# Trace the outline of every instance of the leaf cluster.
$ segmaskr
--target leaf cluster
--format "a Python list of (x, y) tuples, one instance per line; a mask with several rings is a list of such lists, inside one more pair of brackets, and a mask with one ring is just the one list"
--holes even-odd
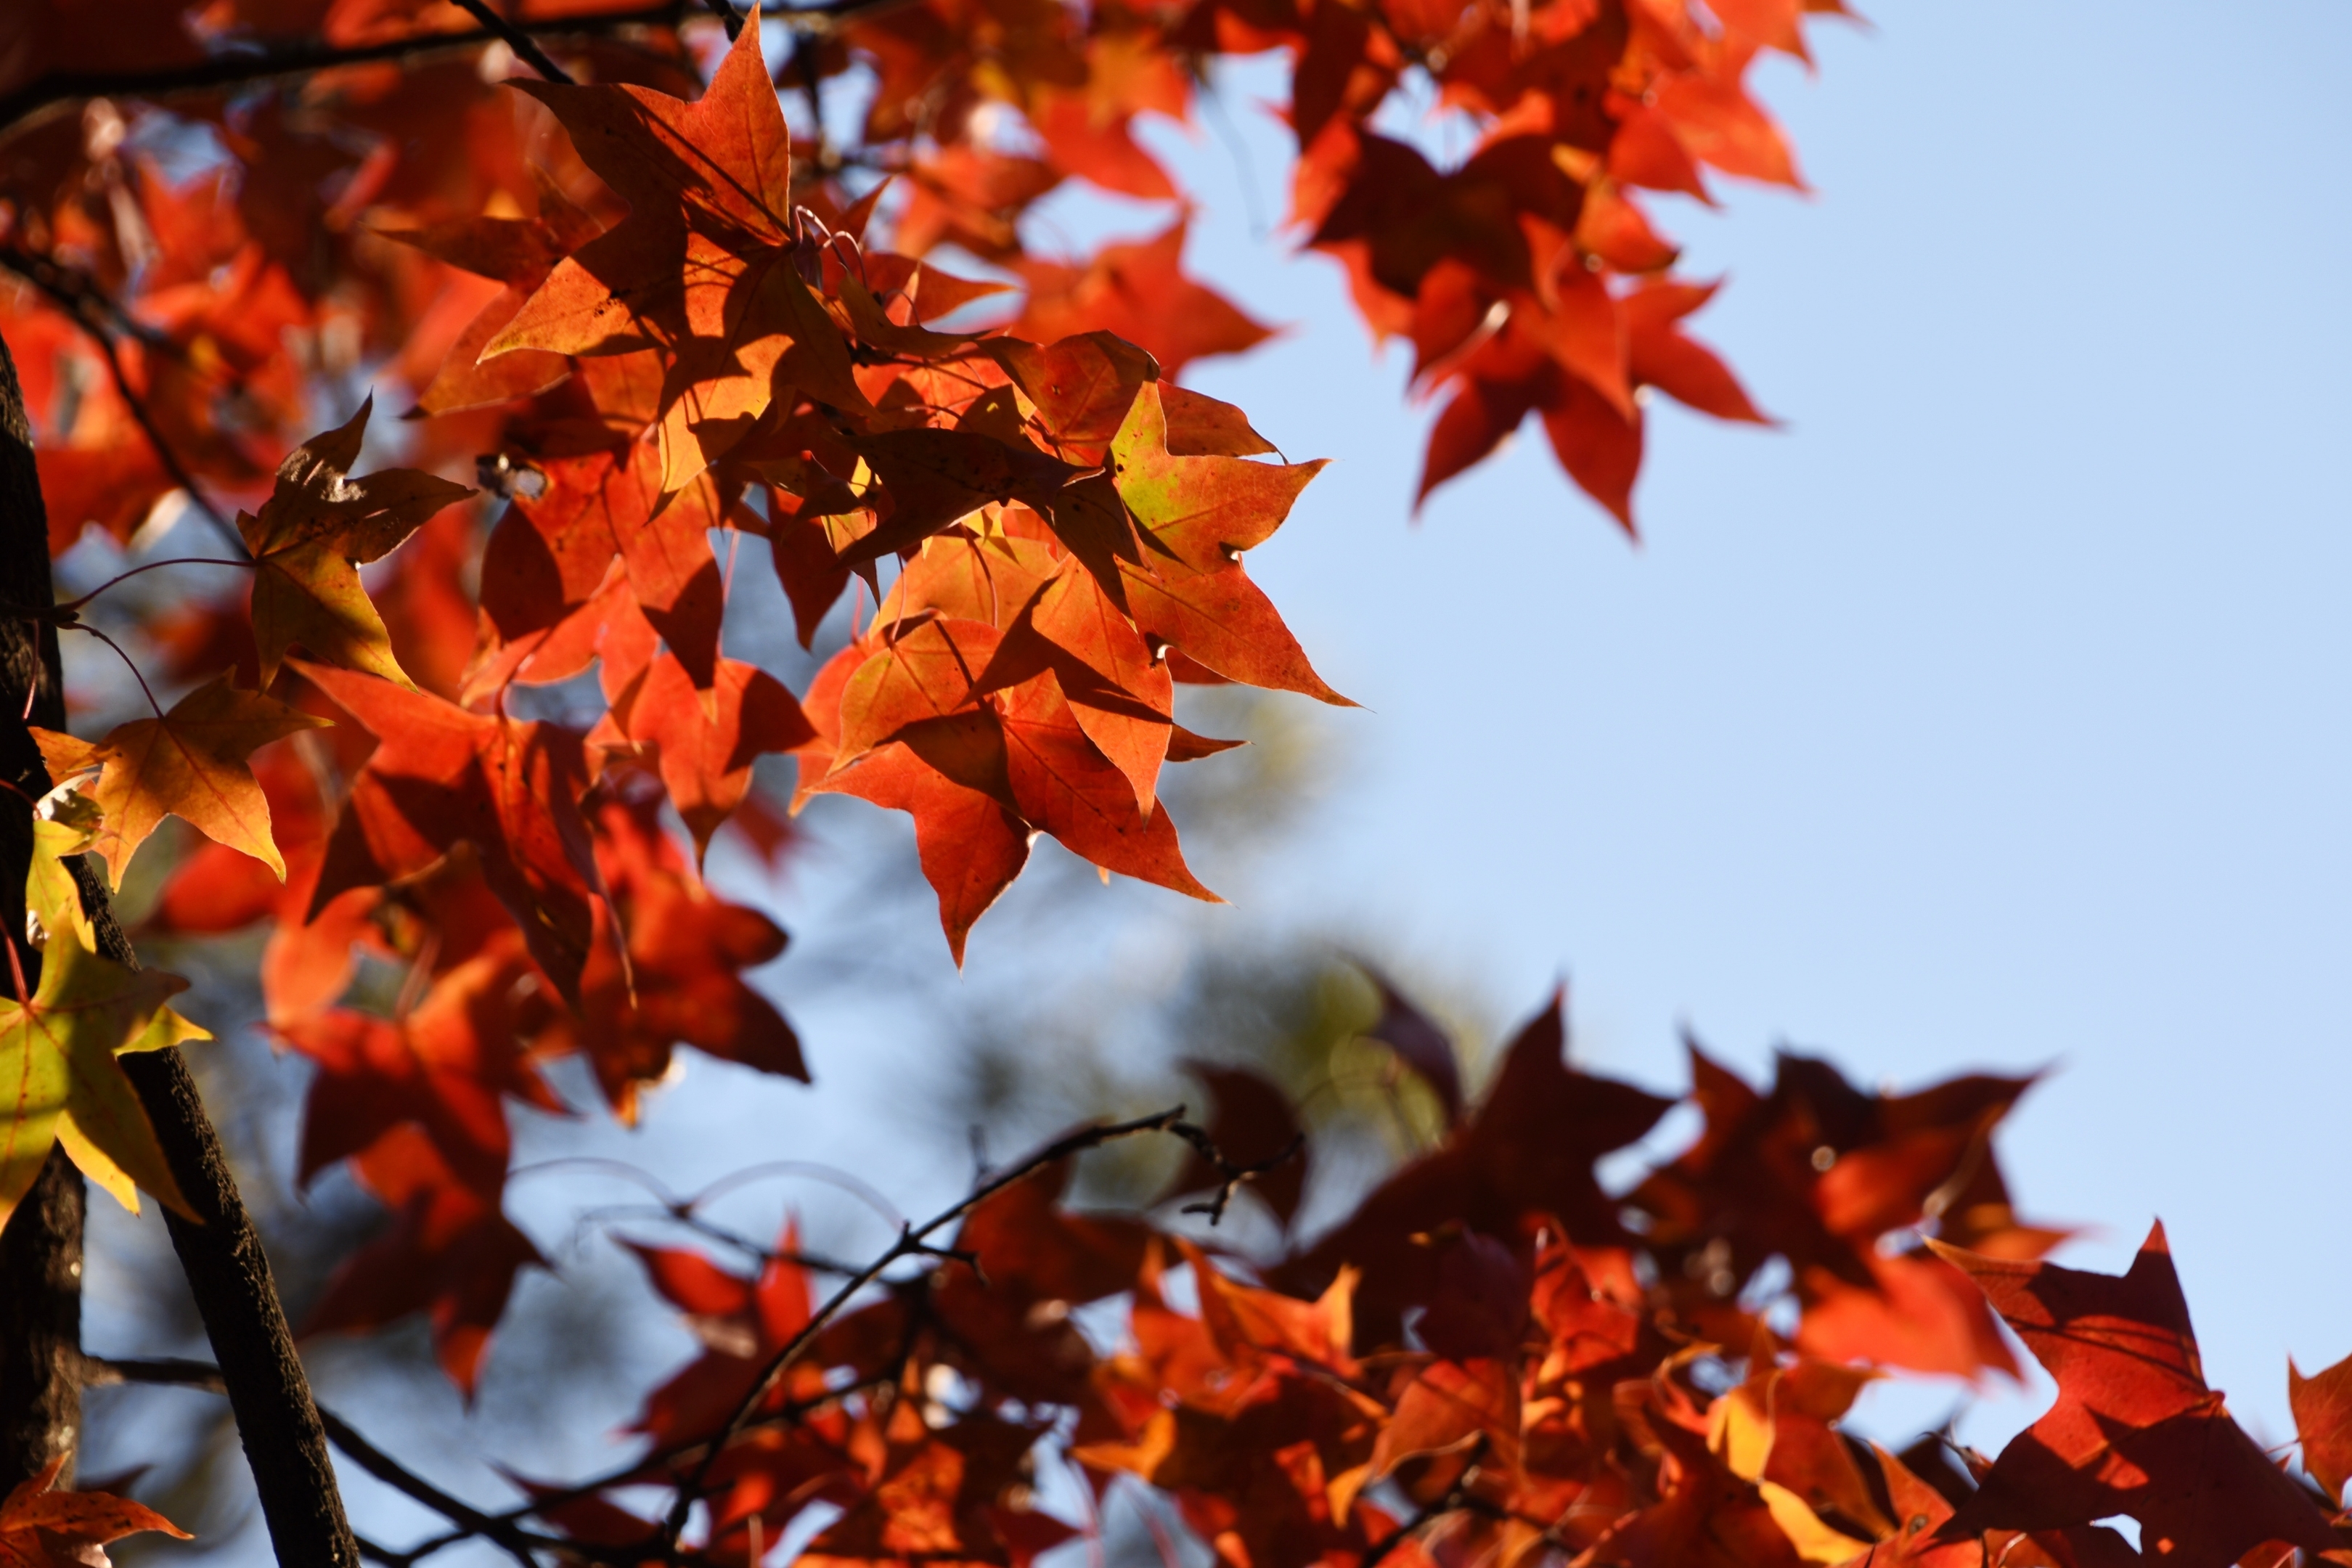
[[(1821, 1060), (1784, 1056), (1769, 1089), (1753, 1087), (1693, 1047), (1697, 1139), (1612, 1197), (1594, 1167), (1643, 1140), (1673, 1101), (1570, 1067), (1558, 1001), (1519, 1031), (1478, 1100), (1450, 1097), (1426, 1043), (1445, 1037), (1393, 989), (1381, 1033), (1448, 1109), (1444, 1132), (1318, 1236), (1291, 1229), (1316, 1148), (1283, 1092), (1244, 1068), (1207, 1074), (1215, 1112), (1197, 1130), (1168, 1115), (1078, 1131), (983, 1180), (949, 1242), (936, 1219), (862, 1268), (807, 1253), (793, 1223), (767, 1247), (706, 1223), (697, 1198), (670, 1204), (669, 1219), (722, 1251), (630, 1240), (649, 1288), (695, 1336), (700, 1352), (647, 1393), (628, 1428), (643, 1457), (582, 1483), (524, 1479), (526, 1500), (495, 1521), (593, 1563), (753, 1563), (790, 1535), (807, 1562), (1027, 1563), (1140, 1492), (1223, 1564), (2274, 1564), (2352, 1552), (2341, 1495), (2352, 1437), (2352, 1360), (2293, 1384), (2305, 1473), (2297, 1476), (2255, 1445), (2207, 1385), (2160, 1227), (2119, 1279), (2042, 1262), (2061, 1235), (2012, 1215), (1990, 1141), (2029, 1080), (1962, 1077), (1909, 1094), (1863, 1092)], [(1893, 1452), (1846, 1428), (1857, 1395), (1887, 1375), (2013, 1373), (2004, 1322), (2057, 1381), (2053, 1409), (1990, 1458), (1934, 1436)], [(1183, 1133), (1194, 1152), (1144, 1212), (1073, 1208), (1069, 1152), (1141, 1130)], [(1285, 1240), (1247, 1258), (1185, 1216), (1260, 1204)], [(1053, 1469), (1071, 1476), (1090, 1510), (1075, 1521), (1045, 1503)], [(458, 1517), (432, 1550), (480, 1532)], [(2105, 1522), (2122, 1515), (2141, 1527), (2137, 1548)]]

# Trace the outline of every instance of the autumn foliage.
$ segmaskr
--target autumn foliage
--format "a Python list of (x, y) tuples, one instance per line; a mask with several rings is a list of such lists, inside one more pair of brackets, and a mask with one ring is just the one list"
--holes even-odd
[[(1763, 419), (1727, 366), (1684, 329), (1716, 286), (1679, 276), (1644, 192), (1709, 199), (1710, 176), (1799, 185), (1791, 153), (1744, 84), (1759, 52), (1806, 53), (1798, 0), (839, 0), (761, 17), (575, 0), (36, 1), (0, 19), (0, 328), (15, 356), (57, 555), (173, 551), (20, 620), (105, 641), (129, 668), (120, 721), (33, 733), (50, 779), (34, 816), (27, 948), (0, 1007), (0, 1219), (30, 1191), (54, 1145), (121, 1201), (188, 1208), (121, 1059), (208, 1037), (171, 1005), (183, 983), (106, 953), (71, 860), (119, 892), (148, 843), (171, 846), (142, 935), (257, 938), (263, 1028), (308, 1068), (297, 1181), (341, 1166), (384, 1208), (300, 1329), (362, 1334), (422, 1313), (446, 1377), (471, 1395), (520, 1271), (545, 1259), (506, 1211), (516, 1104), (563, 1112), (549, 1068), (577, 1058), (624, 1124), (684, 1047), (782, 1079), (810, 1076), (792, 1025), (746, 975), (783, 951), (783, 931), (701, 879), (714, 840), (772, 856), (812, 796), (841, 794), (905, 815), (952, 955), (1048, 836), (1095, 868), (1206, 901), (1162, 795), (1163, 770), (1240, 745), (1179, 722), (1179, 685), (1243, 684), (1344, 706), (1247, 570), (1318, 473), (1180, 374), (1268, 330), (1184, 270), (1189, 207), (1155, 235), (1068, 257), (1034, 249), (1037, 205), (1068, 181), (1148, 202), (1180, 202), (1137, 117), (1188, 120), (1223, 57), (1287, 58), (1295, 237), (1340, 263), (1370, 330), (1403, 343), (1433, 413), (1420, 496), (1482, 460), (1532, 415), (1571, 479), (1630, 531), (1649, 388), (1725, 420)], [(1438, 1109), (1435, 1136), (1336, 1216), (1300, 1226), (1320, 1145), (1280, 1087), (1239, 1065), (1203, 1070), (1213, 1113), (1079, 1129), (861, 1267), (736, 1239), (732, 1257), (634, 1242), (649, 1283), (704, 1346), (636, 1414), (637, 1458), (586, 1482), (510, 1477), (528, 1498), (501, 1514), (449, 1502), (450, 1533), (529, 1562), (755, 1563), (788, 1537), (812, 1563), (1027, 1563), (1091, 1533), (1113, 1488), (1147, 1489), (1227, 1568), (1880, 1563), (2276, 1568), (2290, 1551), (2352, 1562), (2352, 1362), (2292, 1383), (2301, 1471), (2257, 1447), (2207, 1385), (2160, 1229), (2120, 1279), (2042, 1262), (2065, 1234), (2015, 1215), (1991, 1140), (2030, 1080), (1983, 1076), (1881, 1095), (1796, 1056), (1762, 1089), (1691, 1049), (1697, 1138), (1628, 1184), (1601, 1178), (1675, 1102), (1570, 1068), (1557, 1000), (1469, 1093), (1449, 1037), (1376, 974), (1394, 1080)], [(1894, 1454), (1840, 1426), (1874, 1377), (2015, 1374), (2020, 1341), (2059, 1384), (2055, 1406), (1995, 1458), (1927, 1441)], [(163, 1517), (104, 1493), (59, 1493), (56, 1466), (0, 1504), (0, 1563), (71, 1561)], [(1143, 1212), (1082, 1211), (1065, 1201), (1080, 1152), (1147, 1133), (1184, 1140), (1186, 1165)], [(817, 665), (800, 690), (727, 647), (736, 570), (765, 560)], [(1476, 138), (1451, 167), (1395, 132), (1397, 105), (1423, 89)], [(1250, 1210), (1276, 1242), (1251, 1249), (1213, 1221)], [(1087, 1509), (1064, 1518), (1037, 1479), (1049, 1466)]]

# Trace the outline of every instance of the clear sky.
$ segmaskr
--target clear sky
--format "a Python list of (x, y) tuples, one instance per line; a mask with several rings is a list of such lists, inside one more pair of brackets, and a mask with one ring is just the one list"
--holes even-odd
[[(1819, 73), (1769, 65), (1762, 92), (1791, 132), (1811, 197), (1724, 184), (1725, 213), (1658, 204), (1699, 274), (1732, 279), (1693, 331), (1722, 349), (1784, 430), (1759, 434), (1654, 407), (1638, 550), (1566, 486), (1538, 436), (1405, 517), (1426, 415), (1401, 405), (1403, 356), (1372, 359), (1327, 263), (1283, 264), (1250, 234), (1232, 156), (1213, 138), (1179, 155), (1202, 203), (1197, 264), (1292, 334), (1250, 358), (1201, 367), (1195, 384), (1244, 403), (1289, 454), (1335, 457), (1281, 538), (1251, 559), (1328, 679), (1372, 710), (1345, 721), (1355, 770), (1259, 898), (1304, 919), (1362, 922), (1529, 1005), (1565, 973), (1587, 1060), (1658, 1083), (1681, 1082), (1677, 1026), (1754, 1069), (1779, 1041), (1826, 1050), (1861, 1079), (1915, 1084), (1966, 1065), (2054, 1066), (2001, 1144), (2028, 1214), (2099, 1227), (2063, 1257), (2118, 1268), (2154, 1215), (2167, 1221), (2215, 1384), (2271, 1438), (2285, 1436), (2285, 1355), (2312, 1370), (2352, 1351), (2352, 744), (2348, 740), (2352, 338), (2352, 11), (2340, 5), (1875, 4), (1869, 27), (1817, 26)], [(1243, 110), (1262, 205), (1276, 200), (1282, 144)]]

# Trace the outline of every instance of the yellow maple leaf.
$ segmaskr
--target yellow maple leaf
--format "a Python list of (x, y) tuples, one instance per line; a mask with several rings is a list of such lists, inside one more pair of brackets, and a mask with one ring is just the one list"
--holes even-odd
[(299, 644), (319, 661), (373, 673), (414, 689), (393, 653), (388, 633), (360, 580), (357, 567), (383, 557), (438, 511), (473, 490), (421, 470), (390, 469), (354, 479), (348, 471), (360, 454), (373, 398), (344, 426), (311, 437), (281, 463), (272, 495), (257, 514), (239, 513), (238, 527), (256, 561), (251, 609), (263, 689), (270, 684), (289, 648)]
[(137, 970), (102, 956), (61, 858), (89, 847), (89, 826), (68, 818), (38, 820), (26, 902), (43, 937), (42, 974), (30, 1000), (0, 996), (0, 1226), (31, 1186), (54, 1143), (60, 1143), (85, 1174), (136, 1214), (142, 1187), (175, 1210), (194, 1218), (168, 1168), (149, 1118), (115, 1058), (125, 1051), (163, 1048), (211, 1036), (165, 1005), (187, 982), (163, 972)]
[(95, 771), (99, 776), (88, 796), (104, 815), (89, 847), (103, 858), (117, 889), (132, 857), (167, 815), (180, 816), (216, 841), (263, 861), (283, 880), (286, 868), (272, 837), (268, 803), (247, 760), (258, 747), (303, 729), (330, 726), (331, 721), (305, 714), (259, 692), (240, 689), (226, 672), (180, 700), (163, 716), (122, 723), (98, 743), (37, 728), (32, 731), (54, 777), (61, 779)]

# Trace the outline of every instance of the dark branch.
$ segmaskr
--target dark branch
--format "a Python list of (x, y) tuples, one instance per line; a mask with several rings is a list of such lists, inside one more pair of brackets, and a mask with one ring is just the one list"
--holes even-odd
[(720, 19), (727, 37), (730, 43), (739, 38), (745, 24), (745, 16), (736, 10), (730, 0), (709, 0), (709, 10)]
[[(339, 48), (309, 37), (281, 42), (256, 50), (220, 53), (194, 64), (160, 70), (111, 72), (50, 71), (0, 99), (0, 130), (58, 104), (100, 97), (154, 100), (183, 93), (218, 90), (352, 65), (409, 61), (478, 48), (496, 40), (515, 44), (509, 32), (527, 39), (601, 37), (641, 27), (676, 27), (690, 15), (689, 0), (666, 0), (661, 4), (595, 16), (540, 22), (505, 23), (502, 28), (410, 36)], [(821, 0), (820, 4), (767, 12), (767, 17), (798, 31), (824, 35), (856, 18), (896, 9), (912, 0)], [(729, 37), (740, 32), (743, 18), (722, 0), (712, 0), (713, 9), (732, 19)]]
[(1304, 1134), (1298, 1135), (1269, 1159), (1245, 1165), (1236, 1165), (1228, 1160), (1202, 1129), (1181, 1121), (1167, 1130), (1192, 1145), (1223, 1178), (1213, 1196), (1209, 1200), (1186, 1205), (1181, 1213), (1206, 1215), (1213, 1226), (1219, 1222), (1237, 1188), (1294, 1159), (1304, 1146)]
[(140, 323), (92, 279), (49, 258), (12, 247), (0, 247), (0, 266), (16, 273), (59, 306), (100, 351), (119, 394), (151, 446), (166, 474), (237, 553), (245, 554), (244, 540), (236, 526), (206, 498), (156, 424), (130, 381), (110, 331), (92, 316), (101, 316), (150, 347), (175, 348)]
[(988, 1198), (1035, 1173), (1073, 1155), (1136, 1134), (1184, 1129), (1184, 1106), (1128, 1121), (1084, 1127), (1055, 1141), (1007, 1170), (979, 1184), (966, 1197), (919, 1226), (904, 1226), (898, 1239), (864, 1269), (845, 1280), (797, 1333), (774, 1353), (712, 1439), (709, 1447), (677, 1492), (655, 1544), (665, 1551), (674, 1548), (720, 1455), (745, 1427), (773, 1387), (821, 1332), (841, 1315), (855, 1297), (902, 1258), (926, 1254), (929, 1237), (968, 1215)]
[(226, 1384), (218, 1368), (209, 1363), (176, 1358), (125, 1359), (83, 1356), (81, 1381), (85, 1386), (111, 1386), (128, 1384), (185, 1387), (217, 1394), (226, 1394)]
[(500, 16), (483, 0), (453, 0), (456, 4), (474, 16), (508, 46), (518, 58), (532, 67), (545, 80), (573, 86), (574, 79), (553, 61), (530, 35)]
[(524, 1568), (539, 1568), (532, 1552), (535, 1548), (565, 1548), (577, 1553), (579, 1545), (535, 1535), (472, 1507), (422, 1479), (383, 1453), (331, 1412), (321, 1407), (320, 1416), (331, 1442), (370, 1474), (480, 1537), (497, 1544)]
[[(492, 1513), (466, 1503), (417, 1476), (323, 1408), (319, 1415), (330, 1440), (363, 1469), (448, 1520), (453, 1528), (402, 1551), (362, 1542), (366, 1554), (391, 1568), (407, 1568), (447, 1547), (476, 1538), (490, 1542), (530, 1568), (536, 1551), (561, 1551), (575, 1558), (618, 1565), (677, 1560), (677, 1540), (723, 1452), (750, 1432), (797, 1424), (816, 1409), (898, 1381), (899, 1367), (761, 1415), (758, 1409), (782, 1377), (865, 1289), (881, 1280), (891, 1266), (911, 1258), (978, 1268), (975, 1253), (929, 1239), (1005, 1189), (1073, 1155), (1144, 1132), (1170, 1132), (1194, 1146), (1225, 1178), (1224, 1193), (1295, 1154), (1296, 1144), (1271, 1160), (1243, 1167), (1228, 1161), (1203, 1130), (1183, 1120), (1183, 1106), (1150, 1116), (1077, 1129), (1002, 1171), (983, 1176), (965, 1197), (919, 1225), (906, 1224), (887, 1248), (848, 1277), (799, 1331), (770, 1358), (753, 1385), (711, 1436), (639, 1458), (614, 1471), (541, 1496), (503, 1512)], [(607, 1547), (541, 1535), (521, 1528), (522, 1519), (614, 1487), (654, 1482), (666, 1468), (677, 1490), (671, 1509), (656, 1536), (635, 1547)], [(220, 1389), (220, 1373), (198, 1362), (88, 1360), (85, 1383), (138, 1382)], [(1222, 1199), (1211, 1207), (1213, 1223), (1223, 1206)]]

